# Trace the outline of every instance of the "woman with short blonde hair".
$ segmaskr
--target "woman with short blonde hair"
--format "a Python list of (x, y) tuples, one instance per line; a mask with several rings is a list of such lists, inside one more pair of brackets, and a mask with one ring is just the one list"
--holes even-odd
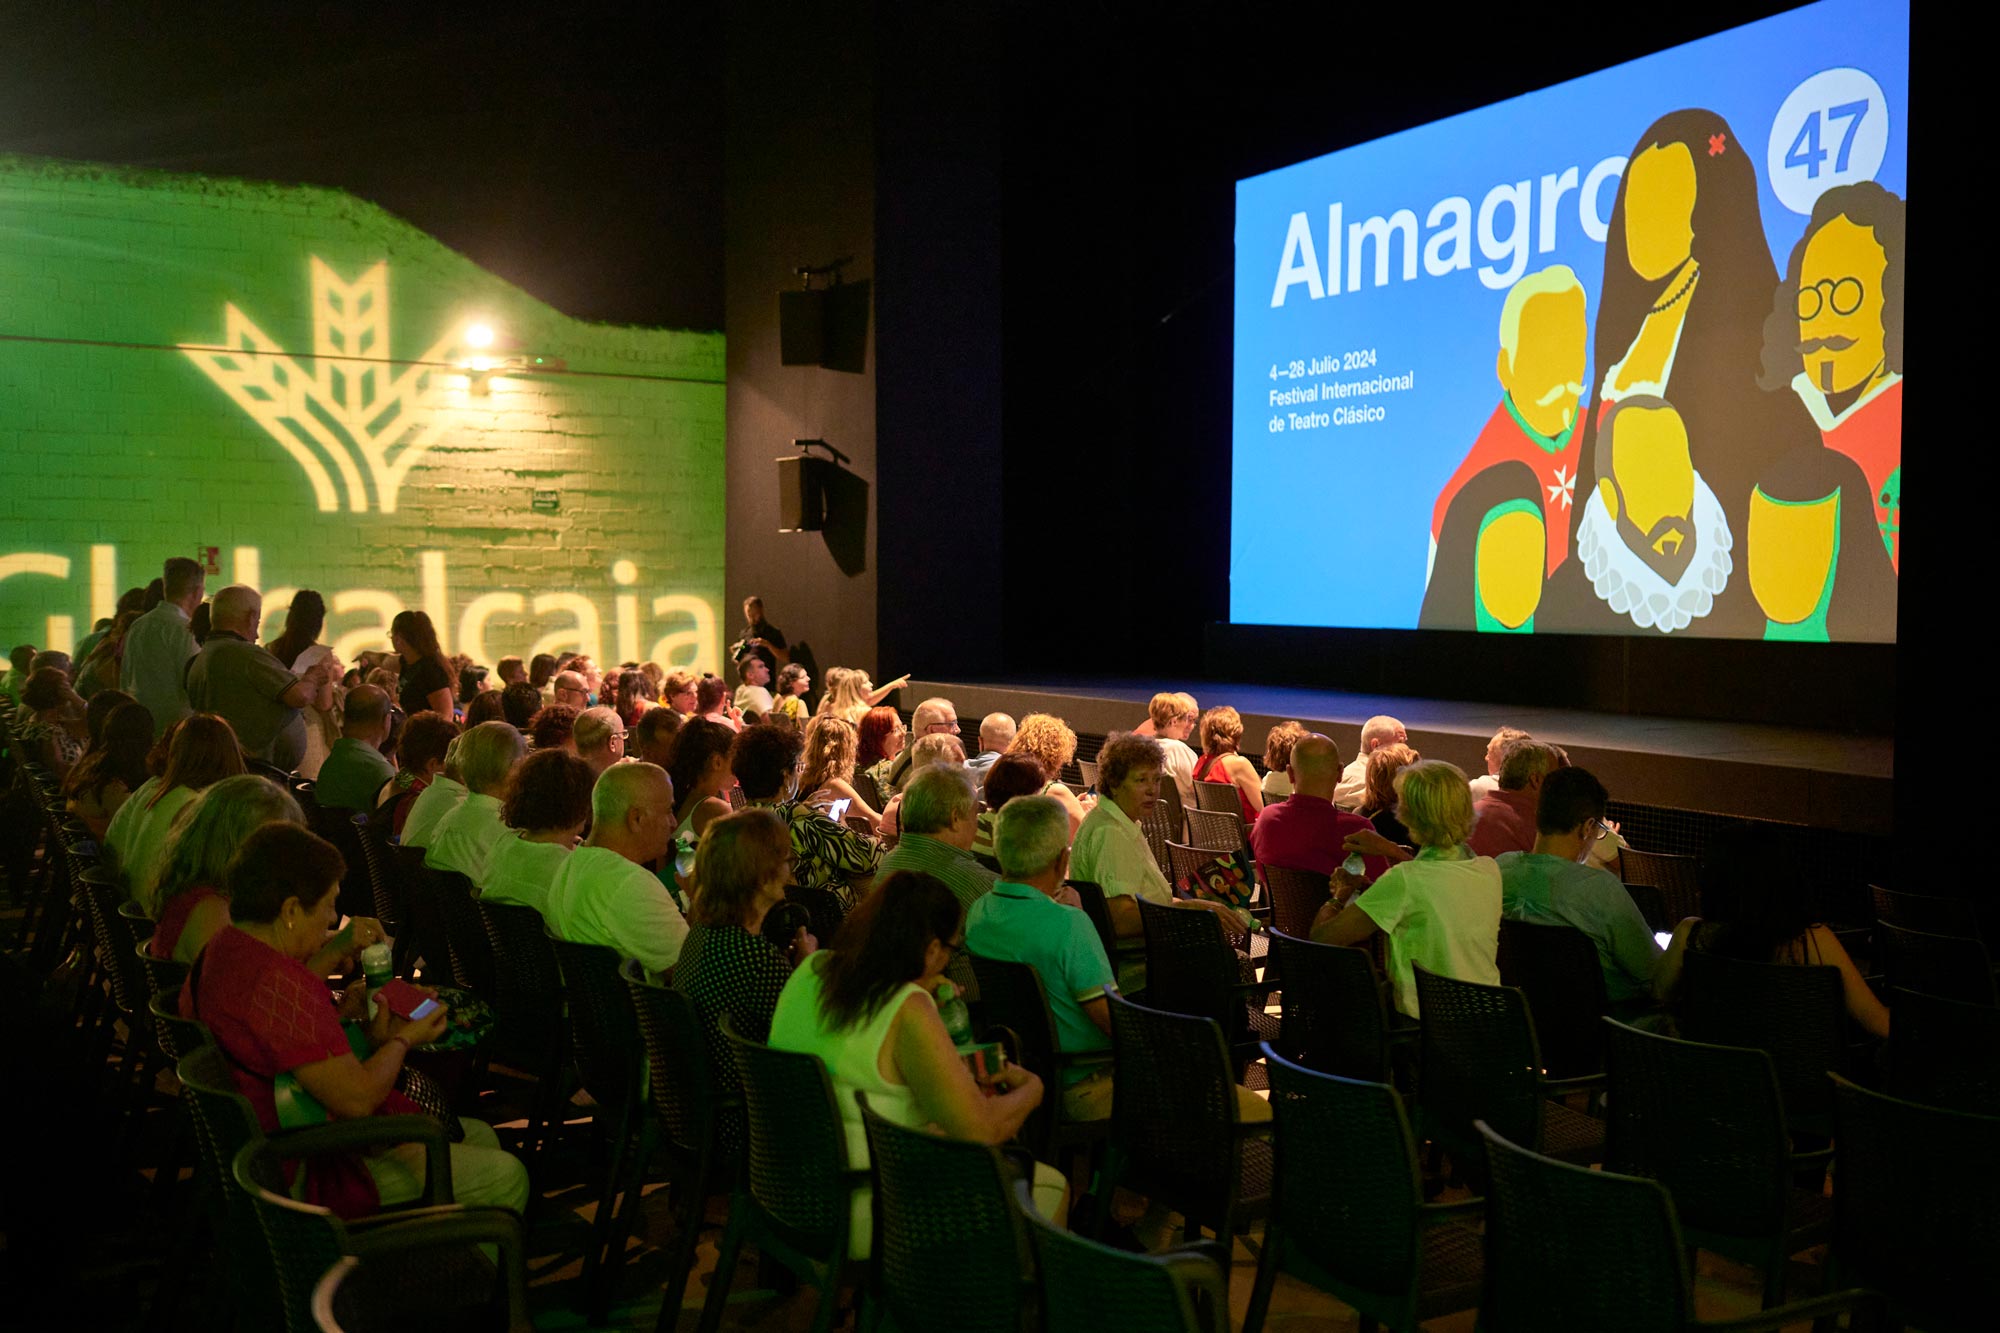
[(1293, 746), (1310, 733), (1299, 721), (1289, 720), (1275, 725), (1268, 731), (1263, 756), (1264, 775), (1260, 785), (1265, 802), (1289, 797), (1294, 789), (1287, 771)]
[(1381, 834), (1397, 845), (1412, 845), (1411, 837), (1398, 815), (1395, 780), (1403, 769), (1422, 760), (1420, 753), (1406, 744), (1397, 743), (1381, 747), (1367, 756), (1363, 797), (1357, 812), (1370, 820)]

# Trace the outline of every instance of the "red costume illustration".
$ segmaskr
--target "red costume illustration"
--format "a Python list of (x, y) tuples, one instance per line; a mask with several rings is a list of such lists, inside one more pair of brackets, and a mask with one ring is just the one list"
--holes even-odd
[(1576, 501), (1575, 491), (1578, 451), (1575, 424), (1554, 441), (1535, 432), (1520, 419), (1509, 398), (1504, 396), (1462, 462), (1438, 494), (1431, 522), (1432, 545), (1438, 542), (1449, 506), (1466, 483), (1487, 468), (1501, 462), (1516, 461), (1526, 464), (1541, 482), (1548, 545), (1546, 573), (1552, 574), (1569, 554), (1572, 504)]
[(1825, 445), (1848, 456), (1860, 467), (1870, 486), (1877, 522), (1893, 566), (1899, 571), (1900, 541), (1900, 452), (1902, 377), (1898, 374), (1864, 397), (1834, 421), (1826, 417), (1823, 397), (1818, 403), (1801, 391), (1820, 428)]

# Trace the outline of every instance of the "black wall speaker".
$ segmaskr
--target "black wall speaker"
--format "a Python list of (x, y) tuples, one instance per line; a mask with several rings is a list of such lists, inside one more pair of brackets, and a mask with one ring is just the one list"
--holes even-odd
[(781, 365), (820, 365), (825, 354), (826, 290), (795, 290), (779, 292)]
[(826, 504), (829, 476), (837, 470), (835, 464), (828, 460), (802, 455), (777, 457), (779, 532), (818, 531), (825, 527)]

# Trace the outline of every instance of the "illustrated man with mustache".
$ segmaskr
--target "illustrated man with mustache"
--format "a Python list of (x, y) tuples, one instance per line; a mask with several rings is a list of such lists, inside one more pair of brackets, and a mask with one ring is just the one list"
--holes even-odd
[(1825, 445), (1858, 463), (1870, 491), (1877, 526), (1893, 567), (1900, 568), (1900, 451), (1902, 380), (1905, 201), (1871, 181), (1827, 189), (1816, 202), (1805, 233), (1794, 249), (1765, 327), (1760, 387), (1795, 392), (1817, 424)]
[[(1507, 462), (1524, 464), (1536, 478), (1545, 546), (1544, 576), (1551, 574), (1568, 558), (1578, 459), (1578, 411), (1588, 347), (1585, 291), (1569, 266), (1553, 265), (1520, 278), (1508, 292), (1502, 308), (1495, 370), (1503, 391), (1500, 402), (1463, 460), (1438, 494), (1432, 515), (1426, 583), (1436, 574), (1440, 540), (1448, 529), (1483, 526), (1484, 515), (1461, 516), (1452, 522), (1452, 511), (1476, 477)], [(1483, 599), (1487, 603), (1520, 603), (1526, 591), (1509, 589)], [(1464, 590), (1444, 589), (1448, 604), (1457, 605)], [(1463, 567), (1455, 567), (1451, 577), (1463, 577)], [(1426, 606), (1437, 604), (1427, 589)], [(1468, 622), (1457, 628), (1482, 628)]]
[(1694, 466), (1686, 424), (1671, 403), (1652, 395), (1631, 395), (1612, 404), (1597, 433), (1593, 465), (1598, 484), (1583, 502), (1574, 555), (1550, 582), (1541, 629), (1572, 632), (1631, 633), (1636, 630), (1724, 637), (1758, 637), (1765, 627), (1737, 576), (1736, 539), (1721, 502)]

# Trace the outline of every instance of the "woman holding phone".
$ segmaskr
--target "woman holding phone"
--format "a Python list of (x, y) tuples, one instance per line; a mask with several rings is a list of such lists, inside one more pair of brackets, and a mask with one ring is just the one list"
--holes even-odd
[[(209, 1026), (265, 1132), (314, 1121), (418, 1112), (419, 1108), (395, 1090), (407, 1053), (442, 1036), (449, 1013), (440, 1005), (422, 1018), (401, 1018), (385, 1003), (369, 1011), (365, 984), (351, 985), (336, 1003), (307, 961), (324, 949), (337, 916), (336, 897), (346, 866), (334, 846), (294, 823), (270, 823), (251, 832), (227, 871), (231, 924), (212, 938), (184, 984), (179, 1009)], [(421, 1197), (426, 1158), (422, 1146), (402, 1143), (371, 1154), (324, 1155), (310, 1159), (299, 1197), (349, 1218)], [(490, 1126), (464, 1119), (464, 1142), (451, 1145), (453, 1191), (458, 1203), (524, 1209), (529, 1188), (524, 1166), (499, 1146)], [(380, 930), (356, 929), (346, 941), (354, 953), (377, 941)], [(351, 1042), (342, 1020), (367, 1021), (366, 1042)], [(341, 971), (353, 966), (352, 956), (333, 961)]]

